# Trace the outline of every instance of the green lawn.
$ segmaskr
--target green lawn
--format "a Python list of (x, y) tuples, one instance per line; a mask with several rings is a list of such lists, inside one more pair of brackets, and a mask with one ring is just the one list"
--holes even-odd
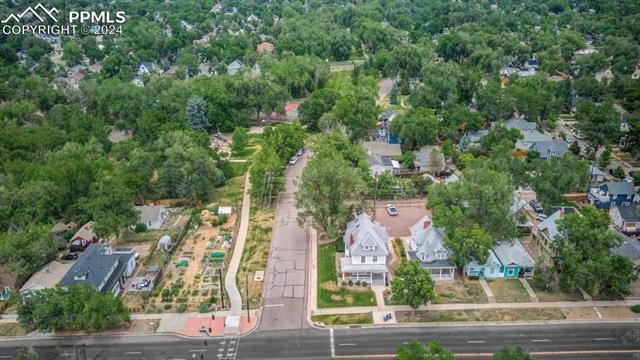
[(312, 316), (312, 321), (316, 322), (320, 322), (324, 324), (329, 326), (334, 325), (340, 325), (363, 324), (373, 324), (373, 319), (371, 313), (358, 313), (356, 314), (342, 314), (318, 315)]
[(337, 273), (335, 265), (335, 244), (330, 244), (319, 247), (318, 256), (318, 287), (317, 302), (319, 308), (334, 307), (365, 306), (376, 306), (375, 295), (371, 289), (362, 287), (366, 290), (358, 291), (348, 289), (337, 284)]

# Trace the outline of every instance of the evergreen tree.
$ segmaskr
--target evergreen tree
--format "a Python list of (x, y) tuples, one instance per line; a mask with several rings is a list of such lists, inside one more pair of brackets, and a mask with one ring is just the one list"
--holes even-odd
[(196, 131), (202, 132), (206, 132), (208, 127), (210, 126), (209, 122), (207, 118), (207, 101), (201, 97), (193, 95), (188, 101), (185, 112), (185, 118), (190, 128)]

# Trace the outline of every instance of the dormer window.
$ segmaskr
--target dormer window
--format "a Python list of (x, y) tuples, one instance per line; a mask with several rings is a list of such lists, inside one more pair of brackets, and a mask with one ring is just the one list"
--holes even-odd
[(436, 259), (441, 260), (446, 260), (446, 252), (442, 251), (436, 253)]

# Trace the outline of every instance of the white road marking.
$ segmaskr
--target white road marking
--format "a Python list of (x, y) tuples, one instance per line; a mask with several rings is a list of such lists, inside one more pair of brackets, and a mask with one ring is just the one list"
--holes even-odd
[(486, 341), (480, 340), (470, 340), (472, 341), (467, 341), (467, 343), (472, 344), (479, 344), (486, 343)]
[(141, 352), (137, 352), (131, 351), (133, 352), (126, 352), (123, 354), (128, 355), (141, 354)]
[(357, 344), (353, 343), (345, 343), (341, 344), (338, 344), (338, 346), (354, 346)]
[(266, 307), (282, 307), (286, 304), (281, 303), (279, 304), (270, 304), (264, 306)]
[(189, 352), (203, 352), (206, 350), (202, 349), (198, 349), (194, 350), (189, 350)]
[(333, 358), (335, 358), (335, 350), (334, 335), (334, 331), (332, 327), (330, 330), (330, 338), (331, 356)]
[(593, 308), (595, 311), (599, 319), (602, 319), (602, 315), (601, 314), (597, 308), (598, 307), (593, 307)]
[(535, 339), (530, 341), (534, 342), (549, 342), (552, 340), (546, 339)]
[(594, 338), (595, 341), (612, 341), (616, 339), (613, 338)]

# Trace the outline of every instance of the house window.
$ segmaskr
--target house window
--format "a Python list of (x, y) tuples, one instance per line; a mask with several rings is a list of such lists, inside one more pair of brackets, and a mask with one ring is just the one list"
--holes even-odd
[(365, 256), (361, 256), (361, 263), (365, 263)]
[(376, 263), (377, 263), (377, 256), (373, 256), (373, 262)]
[(509, 276), (513, 276), (515, 272), (515, 269), (513, 268), (509, 268), (507, 271), (507, 275)]
[(444, 252), (438, 252), (436, 255), (436, 259), (441, 260), (446, 260), (446, 253)]
[(495, 268), (490, 268), (489, 271), (489, 275), (495, 275)]

